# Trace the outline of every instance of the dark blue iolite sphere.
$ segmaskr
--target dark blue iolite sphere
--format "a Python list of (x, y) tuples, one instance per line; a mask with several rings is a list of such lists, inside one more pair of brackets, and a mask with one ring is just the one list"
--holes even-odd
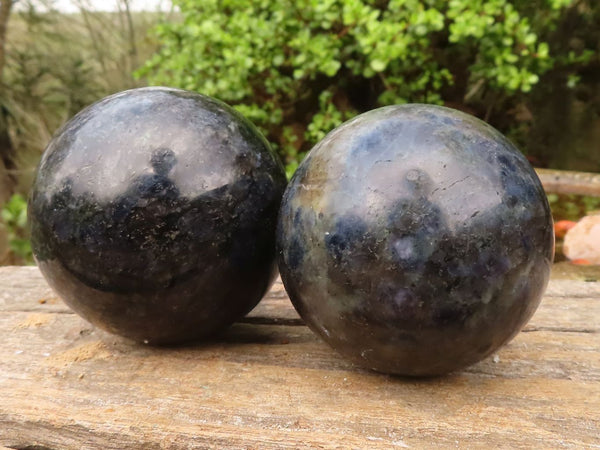
[(40, 164), (29, 203), (33, 250), (40, 269), (53, 289), (77, 312), (94, 324), (111, 332), (149, 343), (169, 343), (201, 338), (224, 328), (254, 307), (269, 287), (275, 275), (275, 232), (277, 212), (286, 182), (283, 168), (265, 140), (252, 124), (221, 102), (195, 93), (170, 88), (143, 88), (123, 92), (106, 98), (79, 113), (60, 130), (47, 147)]
[(311, 151), (291, 181), (284, 195), (278, 226), (278, 255), (281, 275), (292, 302), (306, 323), (335, 349), (362, 366), (386, 373), (416, 376), (437, 375), (465, 367), (484, 358), (515, 336), (536, 310), (549, 277), (553, 253), (553, 228), (549, 206), (539, 179), (523, 155), (496, 130), (476, 118), (454, 110), (430, 105), (391, 106), (366, 113), (335, 129)]

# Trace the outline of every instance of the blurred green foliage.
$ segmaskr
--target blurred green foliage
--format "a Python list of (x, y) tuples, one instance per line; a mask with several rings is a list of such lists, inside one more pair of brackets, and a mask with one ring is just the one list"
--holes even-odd
[(233, 105), (260, 127), (282, 156), (291, 173), (305, 152), (335, 126), (358, 113), (382, 105), (409, 102), (444, 103), (474, 112), (487, 119), (495, 108), (505, 108), (512, 100), (513, 106), (537, 84), (544, 73), (557, 66), (573, 68), (568, 82), (575, 86), (578, 80), (575, 68), (590, 62), (594, 55), (588, 48), (555, 50), (539, 36), (547, 36), (557, 27), (566, 9), (578, 7), (572, 0), (188, 0), (175, 0), (181, 11), (182, 21), (159, 24), (156, 30), (163, 46), (136, 75), (147, 77), (152, 83), (176, 86), (217, 97)]
[(600, 211), (600, 198), (587, 196), (558, 194), (548, 194), (547, 197), (552, 210), (553, 217), (555, 221), (562, 220), (568, 220), (577, 221), (582, 217)]
[(29, 233), (27, 225), (27, 201), (19, 194), (15, 194), (2, 206), (1, 213), (2, 223), (5, 228), (10, 251), (17, 257), (17, 263), (34, 264), (31, 247), (29, 239)]
[[(129, 23), (125, 11), (107, 13), (81, 8), (78, 14), (64, 14), (52, 8), (33, 6), (52, 1), (21, 2), (31, 6), (13, 12), (9, 24), (4, 82), (0, 91), (0, 106), (6, 113), (16, 167), (8, 171), (17, 182), (0, 192), (2, 198), (27, 190), (41, 151), (57, 128), (82, 107), (112, 92), (144, 84), (146, 77), (151, 83), (183, 87), (217, 97), (233, 105), (260, 127), (286, 162), (288, 176), (294, 171), (305, 152), (335, 126), (361, 112), (390, 103), (423, 102), (443, 104), (470, 112), (492, 123), (538, 160), (560, 169), (599, 170), (600, 154), (589, 143), (598, 142), (593, 131), (588, 140), (579, 130), (594, 130), (593, 123), (600, 123), (600, 2), (593, 0), (174, 0), (181, 13), (134, 12)], [(14, 196), (0, 209), (11, 250), (9, 261), (31, 260), (24, 220), (26, 208), (24, 197)], [(574, 219), (600, 208), (600, 199), (549, 195), (555, 219)], [(146, 63), (133, 80), (131, 73), (146, 59)], [(545, 160), (552, 146), (559, 154)]]

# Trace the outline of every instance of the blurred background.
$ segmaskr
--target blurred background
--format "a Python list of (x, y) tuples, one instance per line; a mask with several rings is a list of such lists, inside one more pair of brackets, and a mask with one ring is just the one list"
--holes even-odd
[[(263, 131), (286, 165), (290, 176), (306, 152), (330, 130), (357, 114), (383, 105), (410, 102), (437, 103), (472, 113), (506, 134), (526, 155), (535, 167), (600, 173), (600, 3), (596, 0), (109, 0), (0, 0), (0, 204), (2, 223), (0, 229), (0, 264), (32, 263), (26, 220), (26, 198), (40, 155), (55, 131), (83, 107), (113, 92), (146, 85), (164, 85), (193, 90), (216, 97), (236, 107)], [(548, 194), (555, 220), (575, 220), (600, 209), (600, 197)]]

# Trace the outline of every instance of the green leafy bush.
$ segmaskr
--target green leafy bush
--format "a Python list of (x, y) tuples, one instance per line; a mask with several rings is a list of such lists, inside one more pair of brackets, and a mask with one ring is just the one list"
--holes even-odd
[(138, 73), (156, 84), (172, 85), (214, 96), (234, 105), (258, 125), (278, 149), (291, 171), (306, 150), (331, 129), (356, 113), (386, 104), (413, 102), (469, 104), (484, 116), (507, 99), (516, 98), (530, 91), (544, 73), (558, 63), (565, 65), (591, 58), (590, 52), (571, 52), (556, 57), (547, 43), (539, 39), (540, 33), (555, 27), (564, 9), (571, 6), (573, 0), (296, 0), (174, 0), (181, 10), (182, 20), (176, 23), (165, 23), (156, 28), (163, 46)]

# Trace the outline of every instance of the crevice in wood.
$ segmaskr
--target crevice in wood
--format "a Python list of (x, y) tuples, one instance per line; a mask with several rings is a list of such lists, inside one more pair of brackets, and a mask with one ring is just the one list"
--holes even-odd
[(11, 447), (7, 447), (8, 449), (13, 450), (55, 450), (53, 448), (41, 445), (19, 445), (21, 446)]
[(265, 300), (268, 299), (278, 299), (276, 300), (282, 299), (286, 299), (287, 301), (288, 297), (286, 291), (282, 290), (280, 291), (273, 291), (267, 294), (264, 298)]
[(238, 323), (256, 324), (263, 325), (272, 325), (295, 326), (305, 326), (305, 323), (301, 319), (291, 318), (281, 318), (259, 317), (245, 317), (238, 321)]
[[(458, 374), (462, 373), (483, 378), (509, 379), (516, 380), (526, 380), (539, 375), (532, 375), (531, 371), (529, 370), (518, 372), (512, 372), (508, 373), (504, 368), (495, 370), (491, 369), (486, 371), (484, 368), (471, 367), (455, 373)], [(572, 373), (563, 372), (560, 368), (552, 372), (545, 373), (544, 377), (550, 380), (571, 380), (580, 375), (574, 372)], [(591, 382), (598, 381), (598, 377), (587, 375), (586, 381)]]
[(600, 333), (600, 329), (586, 328), (581, 328), (559, 327), (535, 327), (531, 326), (523, 329), (522, 332), (540, 332), (538, 331), (547, 332), (557, 332), (576, 333), (580, 333), (595, 334)]
[(76, 314), (74, 311), (66, 309), (62, 310), (50, 310), (42, 308), (31, 308), (27, 309), (16, 309), (12, 310), (8, 309), (1, 312), (8, 313), (37, 313), (58, 314), (65, 314), (69, 315)]

